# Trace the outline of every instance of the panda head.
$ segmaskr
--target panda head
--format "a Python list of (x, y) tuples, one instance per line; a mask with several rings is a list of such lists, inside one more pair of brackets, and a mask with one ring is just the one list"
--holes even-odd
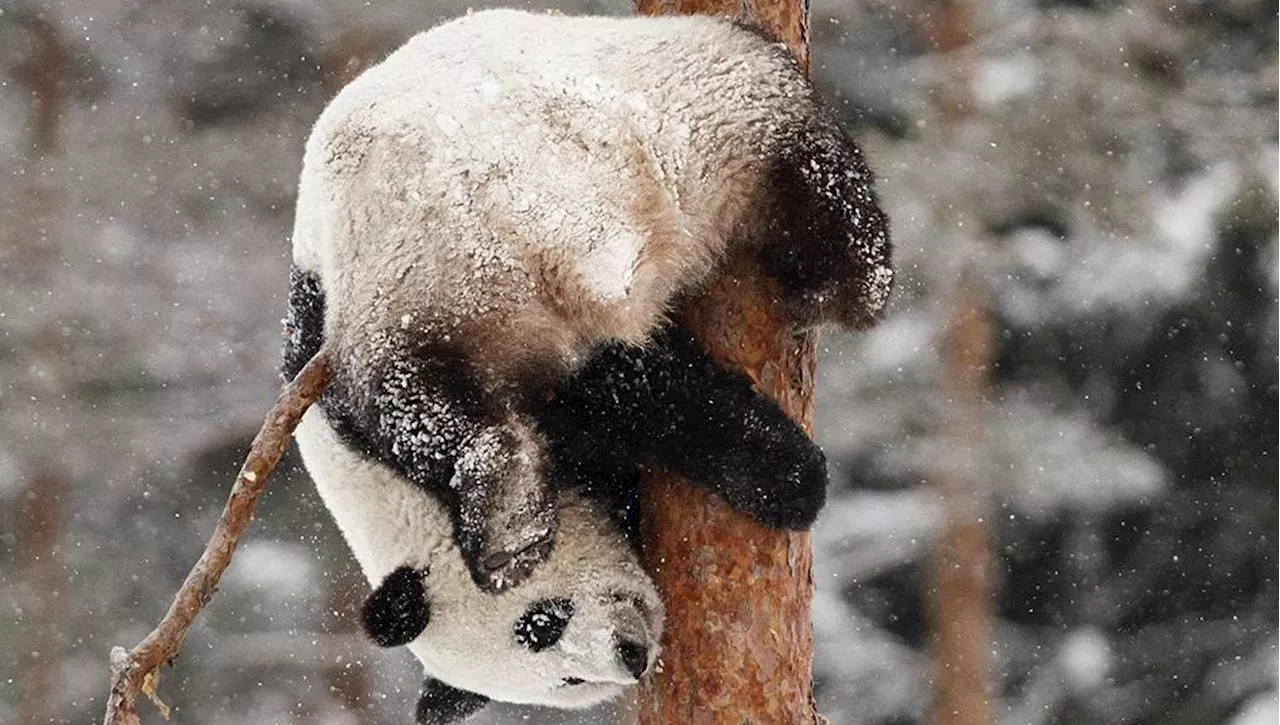
[(557, 494), (558, 524), (554, 548), (521, 584), (495, 594), (478, 587), (462, 557), (450, 515), (438, 498), (382, 463), (353, 449), (330, 423), (322, 405), (307, 411), (295, 436), (317, 489), (374, 589), (361, 612), (366, 631), (374, 642), (385, 647), (406, 645), (422, 663), (428, 681), (418, 711), (419, 723), (452, 723), (492, 700), (567, 708), (584, 708), (614, 697), (654, 667), (662, 634), (663, 610), (656, 588), (641, 566), (636, 552), (605, 506), (570, 489)]
[(625, 687), (636, 683), (656, 663), (664, 613), (656, 590), (628, 542), (596, 504), (573, 493), (564, 493), (560, 503), (557, 542), (550, 556), (521, 584), (498, 594), (483, 593), (475, 584), (455, 548), (435, 553), (428, 562), (405, 562), (383, 577), (364, 605), (363, 617), (367, 634), (382, 646), (406, 645), (423, 664), (430, 683), (419, 708), (419, 721), (446, 722), (451, 718), (421, 712), (425, 706), (457, 710), (460, 698), (478, 706), (489, 700), (567, 708), (585, 708), (619, 695)]

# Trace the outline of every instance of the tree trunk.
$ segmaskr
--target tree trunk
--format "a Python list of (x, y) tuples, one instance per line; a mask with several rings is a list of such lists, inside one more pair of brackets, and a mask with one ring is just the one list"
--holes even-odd
[[(728, 508), (725, 503), (703, 490), (669, 475), (654, 475), (645, 487), (642, 508), (646, 563), (663, 596), (667, 614), (661, 661), (657, 672), (641, 687), (638, 710), (641, 725), (720, 723), (783, 723), (805, 725), (819, 722), (812, 696), (811, 547), (809, 534), (766, 529)], [(759, 390), (774, 397), (792, 418), (811, 428), (816, 336), (791, 331), (772, 281), (749, 259), (736, 259), (713, 287), (685, 310), (681, 323), (704, 343), (719, 362), (747, 374)], [(787, 43), (804, 69), (808, 67), (807, 3), (802, 0), (750, 0), (727, 2), (691, 0), (636, 0), (636, 11), (647, 14), (674, 13), (714, 13), (753, 23)]]
[[(58, 720), (62, 702), (62, 667), (67, 645), (66, 606), (67, 580), (62, 550), (63, 532), (67, 525), (68, 474), (56, 460), (57, 454), (37, 453), (25, 462), (30, 474), (20, 499), (16, 525), (19, 548), (20, 600), (22, 604), (18, 674), (16, 722), (33, 725)], [(11, 70), (14, 78), (28, 94), (30, 105), (26, 127), (30, 138), (22, 162), (23, 172), (12, 219), (1, 220), (11, 238), (0, 232), (0, 265), (12, 265), (26, 282), (41, 284), (53, 277), (65, 245), (61, 220), (66, 217), (65, 189), (59, 168), (64, 166), (62, 136), (66, 99), (65, 78), (71, 60), (59, 30), (51, 21), (25, 10), (16, 14), (18, 25), (24, 29), (29, 47), (25, 59)], [(67, 439), (68, 421), (62, 406), (49, 401), (65, 401), (72, 382), (68, 336), (55, 320), (20, 341), (18, 349), (29, 359), (31, 373), (19, 382), (12, 400), (34, 400), (39, 438), (45, 451), (60, 451), (74, 447)]]
[[(930, 476), (942, 508), (943, 524), (928, 569), (927, 609), (931, 627), (934, 692), (931, 725), (985, 725), (990, 719), (987, 674), (991, 633), (989, 495), (981, 458), (985, 435), (985, 399), (994, 352), (994, 331), (986, 292), (971, 267), (962, 272), (954, 288), (942, 350), (942, 369), (938, 387), (947, 451), (942, 467)], [(935, 92), (944, 122), (955, 128), (961, 127), (976, 109), (972, 96), (973, 61), (966, 49), (972, 40), (976, 0), (939, 0), (918, 5), (913, 17), (918, 33), (935, 46), (944, 79)], [(974, 246), (975, 257), (981, 255), (981, 246)]]
[(933, 553), (930, 572), (929, 613), (932, 622), (935, 696), (931, 721), (935, 725), (985, 725), (988, 721), (987, 665), (990, 636), (989, 572), (990, 566), (987, 493), (980, 458), (985, 428), (984, 411), (988, 372), (993, 354), (993, 327), (982, 286), (967, 271), (957, 284), (943, 348), (943, 380), (939, 383), (946, 415), (948, 450), (943, 469), (932, 477), (943, 508), (943, 527)]
[(26, 611), (22, 621), (24, 649), (19, 657), (18, 724), (35, 725), (56, 721), (62, 689), (62, 659), (65, 646), (64, 623), (66, 580), (60, 549), (62, 524), (65, 520), (63, 502), (64, 480), (50, 465), (31, 476), (21, 499), (18, 536), (23, 545), (21, 573)]

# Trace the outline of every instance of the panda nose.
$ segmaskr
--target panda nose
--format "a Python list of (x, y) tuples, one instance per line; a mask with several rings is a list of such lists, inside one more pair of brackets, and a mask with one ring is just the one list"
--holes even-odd
[(638, 680), (643, 676), (648, 666), (648, 648), (643, 644), (627, 638), (618, 638), (616, 646), (618, 656), (627, 671)]

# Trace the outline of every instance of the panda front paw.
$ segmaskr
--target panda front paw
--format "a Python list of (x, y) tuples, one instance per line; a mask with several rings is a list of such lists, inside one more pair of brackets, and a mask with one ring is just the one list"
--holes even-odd
[(554, 543), (555, 529), (554, 509), (550, 509), (532, 517), (523, 525), (508, 526), (491, 519), (489, 530), (473, 539), (473, 543), (462, 551), (473, 579), (479, 588), (491, 594), (497, 594), (523, 583), (537, 566), (549, 557)]
[(471, 440), (458, 460), (449, 486), (457, 495), (456, 524), (457, 536), (462, 555), (477, 586), (490, 593), (499, 593), (522, 583), (536, 566), (550, 556), (557, 525), (557, 508), (541, 453), (543, 445), (532, 425), (521, 419), (516, 417), (484, 430)]
[(773, 450), (774, 458), (760, 466), (758, 475), (744, 476), (737, 487), (725, 492), (732, 505), (761, 524), (776, 529), (802, 531), (811, 528), (825, 503), (828, 481), (825, 454), (805, 437), (783, 453)]

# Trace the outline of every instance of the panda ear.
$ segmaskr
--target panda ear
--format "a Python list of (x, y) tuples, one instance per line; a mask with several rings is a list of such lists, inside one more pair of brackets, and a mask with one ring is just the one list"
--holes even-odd
[(416, 638), (427, 626), (430, 614), (430, 608), (425, 589), (424, 573), (407, 566), (402, 566), (388, 575), (366, 600), (362, 609), (362, 619), (366, 633), (378, 646), (387, 647), (404, 645)]
[(489, 703), (489, 698), (476, 693), (456, 688), (433, 678), (428, 678), (424, 681), (423, 690), (417, 705), (416, 714), (416, 722), (420, 725), (448, 725), (459, 722), (473, 715)]

